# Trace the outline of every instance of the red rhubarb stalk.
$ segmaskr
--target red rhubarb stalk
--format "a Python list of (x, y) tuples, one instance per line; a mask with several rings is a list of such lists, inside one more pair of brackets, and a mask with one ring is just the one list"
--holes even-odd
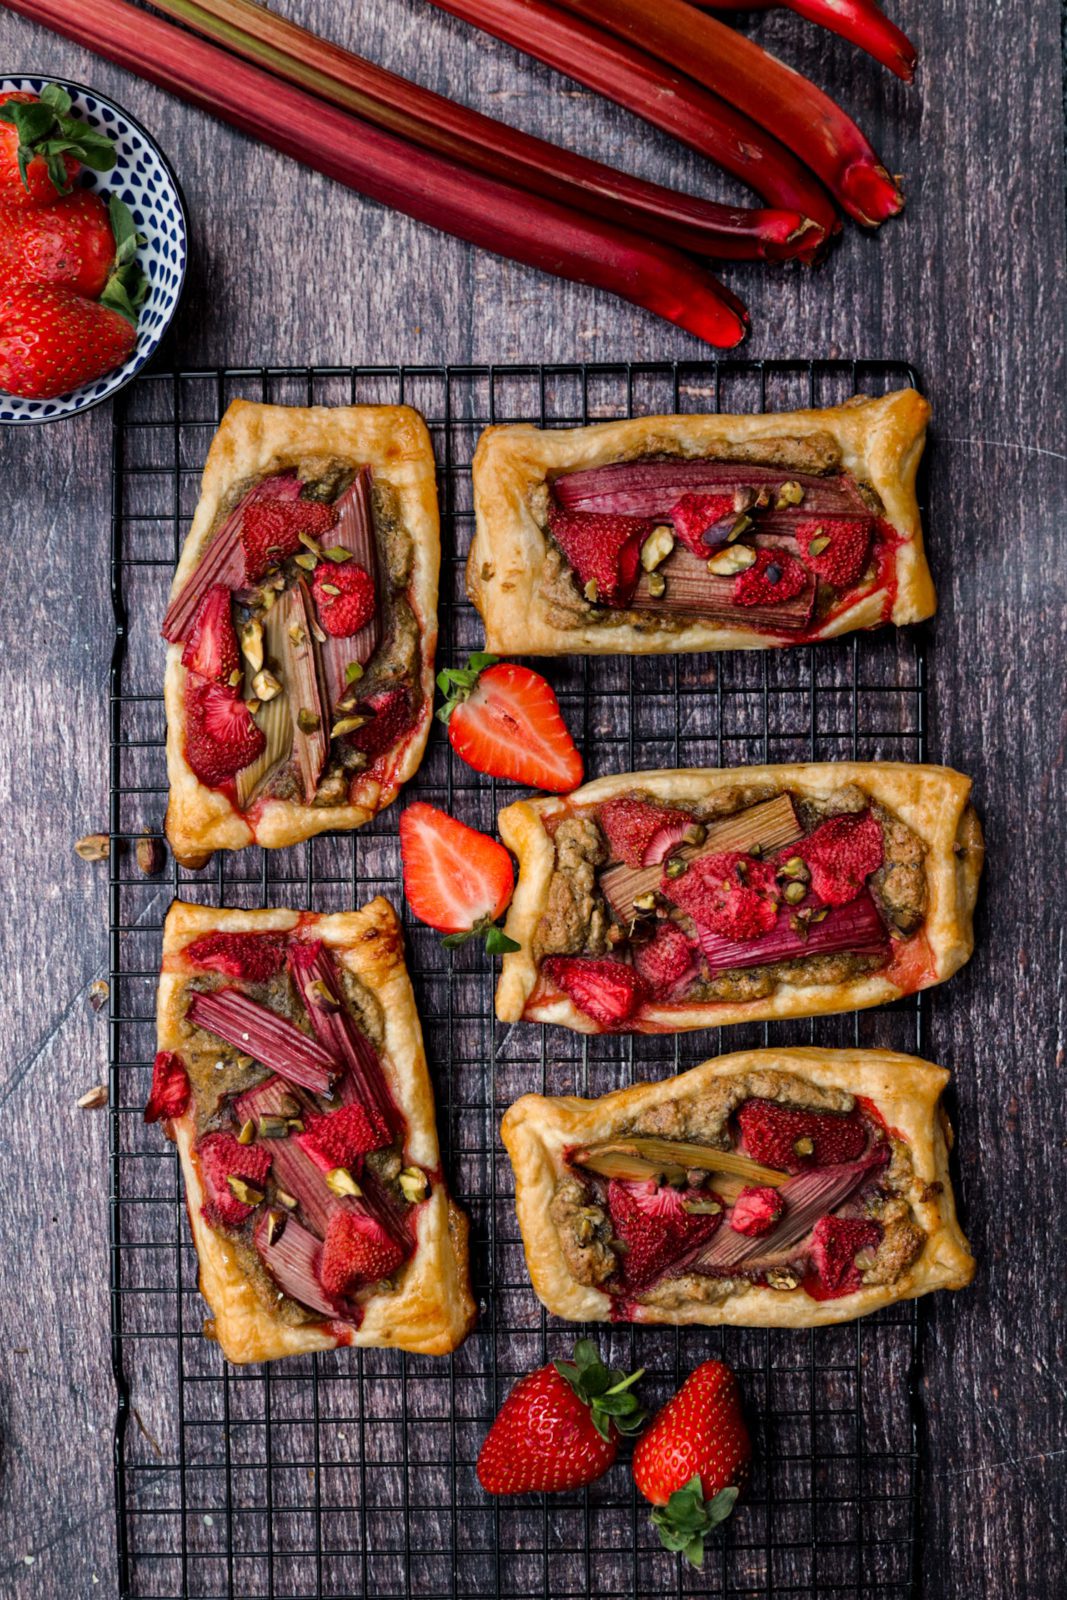
[(762, 1236), (747, 1236), (729, 1229), (720, 1230), (711, 1244), (703, 1248), (690, 1267), (697, 1271), (724, 1271), (744, 1264), (751, 1271), (758, 1263), (765, 1266), (783, 1265), (821, 1217), (841, 1205), (872, 1171), (884, 1163), (884, 1154), (877, 1158), (805, 1172), (793, 1178), (777, 1191), (785, 1209), (782, 1219), (773, 1230)]
[(770, 493), (770, 511), (774, 511), (778, 492), (786, 481), (799, 484), (804, 496), (796, 508), (796, 515), (831, 513), (870, 515), (852, 478), (846, 475), (820, 476), (773, 468), (703, 459), (672, 459), (649, 461), (619, 462), (562, 475), (553, 481), (555, 498), (568, 510), (602, 514), (627, 515), (669, 520), (676, 503), (686, 494), (713, 494), (745, 489)]
[(353, 636), (340, 639), (329, 634), (319, 646), (326, 708), (332, 716), (339, 702), (357, 687), (350, 679), (349, 668), (353, 665), (363, 668), (377, 649), (381, 634), (381, 586), (383, 577), (374, 533), (371, 494), (371, 474), (369, 468), (362, 468), (351, 485), (335, 503), (338, 520), (330, 535), (330, 544), (349, 551), (354, 561), (374, 578), (378, 602), (373, 617)]
[(311, 943), (295, 940), (289, 945), (288, 958), (289, 971), (299, 991), (318, 1039), (333, 1058), (343, 1063), (347, 1070), (337, 1087), (340, 1099), (345, 1102), (350, 1093), (359, 1101), (375, 1126), (376, 1132), (392, 1137), (405, 1131), (404, 1119), (394, 1100), (375, 1047), (358, 1026), (344, 1002), (334, 962), (321, 940)]
[(236, 989), (226, 988), (210, 993), (193, 994), (188, 1011), (189, 1019), (280, 1075), (288, 1082), (326, 1095), (340, 1070), (339, 1062), (320, 1041), (308, 1037), (292, 1024)]
[(170, 642), (179, 642), (186, 637), (204, 595), (209, 587), (219, 583), (232, 590), (244, 582), (245, 560), (240, 538), (244, 511), (250, 505), (266, 499), (295, 500), (299, 498), (302, 485), (296, 475), (283, 475), (258, 484), (248, 492), (215, 533), (198, 563), (168, 607), (161, 629), (162, 636)]
[(291, 1217), (280, 1218), (264, 1212), (257, 1223), (254, 1232), (254, 1243), (267, 1271), (284, 1294), (298, 1303), (330, 1318), (341, 1317), (352, 1321), (351, 1313), (339, 1302), (335, 1303), (327, 1296), (318, 1279), (322, 1255), (322, 1243), (316, 1236), (305, 1229)]
[(439, 8), (468, 22), (621, 105), (697, 151), (756, 191), (770, 205), (801, 213), (817, 224), (808, 256), (818, 254), (824, 240), (840, 230), (839, 219), (823, 188), (788, 148), (750, 117), (694, 82), (684, 71), (672, 71), (645, 52), (561, 12), (542, 0), (432, 0)]
[(568, 11), (615, 34), (692, 77), (751, 116), (805, 162), (856, 221), (874, 227), (901, 210), (904, 200), (898, 187), (859, 129), (833, 100), (802, 75), (785, 65), (754, 42), (712, 17), (698, 13), (684, 0), (561, 0)]
[(696, 0), (703, 8), (719, 12), (741, 12), (767, 8), (779, 4), (853, 43), (906, 82), (913, 80), (918, 58), (916, 48), (908, 38), (885, 14), (874, 0)]
[(716, 204), (636, 178), (510, 127), (389, 72), (249, 0), (156, 0), (157, 9), (176, 17), (259, 66), (380, 127), (487, 174), (625, 227), (636, 227), (660, 240), (697, 253), (725, 259), (809, 257), (825, 236), (822, 229), (795, 210), (754, 210)]
[(328, 710), (324, 702), (318, 646), (313, 630), (314, 609), (304, 583), (301, 579), (279, 599), (278, 605), (285, 608), (282, 634), (283, 674), (292, 726), (293, 745), (304, 789), (304, 802), (310, 805), (314, 799), (329, 750), (330, 738)]
[(706, 271), (676, 250), (470, 170), (353, 117), (122, 0), (5, 0), (4, 5), (59, 33), (361, 193), (498, 254), (569, 279), (614, 292), (720, 348), (733, 348), (745, 335), (748, 317), (741, 303)]
[(730, 940), (698, 925), (697, 930), (705, 961), (711, 973), (762, 966), (805, 956), (849, 952), (856, 954), (884, 954), (888, 943), (887, 931), (871, 896), (866, 892), (848, 905), (831, 908), (822, 921), (804, 921), (800, 914), (813, 908), (802, 903), (799, 907), (782, 906), (775, 927), (759, 939), (744, 941)]

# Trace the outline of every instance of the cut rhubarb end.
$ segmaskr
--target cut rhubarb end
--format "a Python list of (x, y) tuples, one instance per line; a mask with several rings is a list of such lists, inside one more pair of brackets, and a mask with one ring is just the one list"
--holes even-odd
[(848, 905), (832, 908), (821, 922), (803, 922), (799, 913), (813, 908), (782, 906), (775, 927), (758, 939), (739, 941), (727, 939), (699, 926), (697, 931), (706, 964), (711, 974), (729, 970), (752, 968), (814, 955), (845, 953), (884, 956), (888, 954), (888, 933), (871, 896), (865, 893)]
[(347, 1069), (336, 1087), (342, 1103), (360, 1103), (376, 1135), (384, 1145), (406, 1134), (406, 1122), (397, 1106), (376, 1049), (359, 1028), (346, 1005), (333, 960), (322, 941), (306, 942), (295, 940), (290, 943), (288, 958), (289, 970), (304, 1003), (320, 1046)]
[(842, 177), (843, 202), (855, 220), (868, 227), (876, 227), (904, 209), (905, 201), (901, 189), (885, 168), (860, 162), (849, 167)]
[(321, 1042), (309, 1038), (291, 1023), (234, 989), (225, 989), (212, 993), (193, 994), (187, 1015), (191, 1021), (259, 1062), (289, 1082), (319, 1094), (327, 1094), (340, 1070), (339, 1062)]

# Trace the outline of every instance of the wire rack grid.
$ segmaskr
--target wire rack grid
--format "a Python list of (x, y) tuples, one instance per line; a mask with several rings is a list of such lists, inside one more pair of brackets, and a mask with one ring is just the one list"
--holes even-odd
[[(744, 1503), (698, 1573), (661, 1549), (624, 1460), (583, 1493), (493, 1501), (478, 1487), (474, 1462), (489, 1421), (517, 1376), (569, 1348), (578, 1329), (546, 1317), (530, 1289), (513, 1209), (513, 1179), (497, 1135), (501, 1113), (523, 1091), (592, 1094), (684, 1069), (718, 1050), (786, 1043), (871, 1044), (922, 1051), (922, 1010), (916, 1001), (853, 1016), (664, 1038), (582, 1037), (561, 1030), (493, 1022), (494, 972), (476, 949), (446, 952), (430, 931), (406, 920), (409, 958), (432, 1065), (446, 1172), (472, 1223), (472, 1272), (480, 1324), (463, 1346), (445, 1360), (384, 1351), (340, 1351), (261, 1367), (229, 1368), (202, 1332), (204, 1318), (175, 1152), (142, 1118), (154, 1049), (154, 998), (163, 918), (171, 896), (215, 905), (348, 909), (381, 892), (401, 903), (395, 806), (355, 835), (327, 835), (286, 851), (218, 854), (205, 870), (143, 878), (132, 849), (144, 829), (159, 831), (166, 797), (159, 621), (209, 441), (228, 402), (238, 396), (291, 404), (407, 401), (426, 416), (437, 455), (443, 526), (440, 661), (459, 662), (481, 642), (479, 620), (465, 599), (462, 566), (473, 523), (470, 457), (484, 425), (523, 420), (553, 427), (662, 411), (791, 409), (918, 382), (904, 363), (830, 361), (519, 367), (196, 370), (142, 375), (119, 402), (114, 423), (114, 515), (111, 563), (116, 639), (111, 688), (111, 1301), (117, 1412), (114, 1441), (119, 1578), (122, 1600), (268, 1600), (367, 1596), (451, 1600), (467, 1597), (814, 1596), (912, 1597), (917, 1593), (920, 1420), (917, 1391), (920, 1324), (914, 1304), (892, 1308), (859, 1324), (811, 1331), (600, 1328), (593, 1331), (614, 1364), (645, 1367), (644, 1399), (658, 1406), (700, 1360), (721, 1355), (738, 1370), (756, 1432), (756, 1465)], [(922, 640), (886, 630), (835, 644), (760, 653), (543, 662), (586, 757), (588, 775), (678, 765), (734, 765), (770, 760), (924, 757)], [(438, 724), (412, 792), (486, 830), (514, 792), (455, 761)]]

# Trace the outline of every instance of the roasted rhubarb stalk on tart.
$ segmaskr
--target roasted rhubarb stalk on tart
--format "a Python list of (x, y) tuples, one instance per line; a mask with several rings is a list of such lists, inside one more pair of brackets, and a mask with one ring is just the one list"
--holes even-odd
[(168, 644), (165, 693), (170, 794), (166, 832), (181, 864), (201, 867), (215, 849), (290, 845), (327, 829), (357, 828), (390, 803), (419, 765), (431, 720), (439, 558), (439, 530), (432, 448), (423, 420), (407, 407), (286, 408), (236, 401), (228, 410), (209, 450), (198, 507), (177, 568), (162, 632)]
[(481, 438), (473, 464), (477, 526), (467, 565), (467, 589), (485, 624), (487, 650), (503, 653), (543, 654), (664, 653), (781, 646), (824, 639), (888, 623), (907, 624), (933, 615), (937, 603), (924, 552), (915, 481), (930, 407), (916, 391), (908, 389), (877, 399), (858, 398), (836, 408), (777, 414), (645, 417), (569, 430), (541, 430), (526, 424), (489, 429)]
[(836, 1012), (883, 1003), (942, 982), (967, 961), (973, 949), (972, 919), (984, 850), (969, 779), (947, 768), (896, 763), (827, 763), (625, 774), (592, 782), (567, 797), (523, 800), (500, 812), (498, 830), (519, 861), (519, 879), (504, 931), (520, 948), (505, 956), (495, 1003), (499, 1019), (557, 1023), (585, 1032), (668, 1032), (739, 1022)]
[(390, 1346), (427, 1354), (446, 1354), (464, 1339), (476, 1315), (468, 1280), (467, 1219), (451, 1202), (442, 1176), (430, 1084), (414, 997), (404, 963), (400, 924), (389, 903), (380, 897), (357, 912), (321, 916), (285, 911), (219, 910), (174, 902), (166, 919), (157, 1013), (158, 1050), (146, 1116), (177, 1142), (211, 1334), (230, 1361), (244, 1363), (347, 1345)]
[(636, 1085), (594, 1100), (523, 1097), (506, 1113), (501, 1130), (516, 1176), (516, 1207), (534, 1289), (551, 1314), (572, 1320), (798, 1326), (844, 1321), (934, 1289), (964, 1287), (975, 1265), (956, 1219), (946, 1160), (952, 1134), (939, 1100), (950, 1074), (922, 1060), (884, 1050), (751, 1050), (714, 1059), (666, 1082)]

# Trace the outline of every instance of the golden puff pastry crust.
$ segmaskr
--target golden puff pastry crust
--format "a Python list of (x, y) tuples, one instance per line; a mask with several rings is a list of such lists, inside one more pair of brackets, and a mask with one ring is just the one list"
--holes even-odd
[(596, 654), (648, 654), (766, 648), (791, 642), (788, 636), (696, 619), (680, 627), (662, 627), (653, 620), (597, 619), (590, 606), (586, 621), (564, 626), (543, 585), (548, 544), (532, 505), (545, 484), (561, 474), (657, 454), (767, 463), (804, 471), (805, 451), (831, 449), (845, 471), (874, 488), (899, 539), (890, 582), (864, 594), (804, 638), (826, 639), (891, 621), (903, 626), (932, 616), (937, 601), (925, 554), (915, 485), (930, 411), (928, 402), (910, 387), (879, 398), (858, 397), (839, 407), (767, 414), (650, 416), (596, 424), (571, 430), (541, 430), (530, 424), (493, 427), (482, 433), (473, 462), (476, 528), (467, 563), (467, 590), (484, 621), (487, 650), (504, 654), (545, 655)]
[(516, 802), (498, 814), (500, 836), (519, 861), (518, 883), (507, 917), (506, 932), (521, 948), (505, 956), (496, 993), (496, 1013), (501, 1022), (527, 1020), (559, 1024), (588, 1034), (602, 1031), (598, 1023), (577, 1009), (567, 995), (539, 993), (539, 965), (533, 954), (535, 932), (547, 906), (555, 858), (554, 845), (543, 823), (573, 807), (590, 807), (638, 790), (661, 802), (683, 807), (740, 785), (820, 800), (851, 784), (891, 810), (924, 842), (927, 909), (922, 928), (911, 939), (894, 944), (890, 966), (838, 984), (780, 985), (770, 994), (757, 1000), (644, 1005), (631, 1029), (642, 1033), (675, 1032), (735, 1023), (829, 1014), (883, 1004), (947, 980), (973, 953), (973, 915), (984, 855), (981, 826), (970, 800), (971, 780), (949, 768), (916, 764), (844, 762), (756, 766), (733, 769), (688, 769), (622, 774), (593, 781), (566, 797), (544, 797)]
[(881, 1050), (746, 1050), (714, 1059), (663, 1082), (635, 1085), (594, 1100), (523, 1096), (503, 1118), (502, 1135), (515, 1172), (517, 1212), (533, 1289), (551, 1314), (573, 1321), (610, 1320), (614, 1301), (600, 1289), (579, 1283), (569, 1269), (550, 1210), (557, 1184), (566, 1173), (564, 1151), (575, 1146), (613, 1137), (640, 1117), (671, 1103), (695, 1103), (720, 1081), (772, 1073), (871, 1100), (889, 1128), (909, 1145), (912, 1167), (903, 1195), (926, 1238), (920, 1254), (894, 1281), (865, 1287), (836, 1299), (817, 1301), (801, 1289), (784, 1292), (753, 1286), (716, 1301), (691, 1300), (669, 1305), (626, 1303), (629, 1318), (646, 1323), (803, 1327), (846, 1321), (940, 1288), (962, 1288), (971, 1281), (976, 1266), (958, 1221), (947, 1167), (951, 1133), (940, 1099), (950, 1073), (918, 1058)]
[(423, 418), (408, 406), (288, 407), (236, 400), (229, 406), (211, 443), (202, 478), (201, 496), (174, 575), (170, 598), (177, 595), (203, 554), (219, 516), (241, 485), (291, 469), (308, 478), (326, 462), (371, 467), (375, 482), (392, 490), (399, 519), (411, 540), (413, 559), (407, 596), (419, 628), (421, 701), (417, 724), (385, 782), (364, 775), (344, 805), (314, 806), (276, 798), (258, 802), (244, 815), (222, 790), (203, 785), (185, 760), (185, 670), (180, 643), (168, 644), (164, 691), (167, 725), (167, 764), (170, 789), (165, 832), (180, 863), (196, 868), (218, 849), (237, 850), (256, 842), (271, 849), (299, 842), (324, 831), (359, 828), (390, 804), (421, 763), (432, 715), (440, 553), (439, 517), (432, 445)]
[(469, 1286), (468, 1219), (451, 1199), (441, 1175), (433, 1096), (415, 999), (404, 961), (401, 925), (390, 903), (380, 896), (358, 911), (321, 916), (287, 910), (223, 910), (173, 901), (164, 926), (163, 960), (157, 995), (157, 1048), (181, 1053), (184, 1043), (185, 985), (194, 970), (183, 961), (182, 950), (193, 940), (211, 932), (310, 932), (377, 997), (384, 1025), (382, 1062), (397, 1104), (407, 1123), (404, 1158), (433, 1175), (429, 1196), (418, 1212), (416, 1249), (393, 1291), (369, 1298), (360, 1327), (339, 1320), (290, 1324), (257, 1291), (226, 1234), (212, 1227), (202, 1215), (203, 1191), (194, 1149), (195, 1129), (192, 1107), (166, 1126), (178, 1145), (186, 1188), (187, 1207), (200, 1265), (200, 1289), (211, 1310), (215, 1336), (226, 1358), (235, 1363), (248, 1363), (347, 1345), (396, 1347), (416, 1353), (444, 1355), (458, 1346), (474, 1325), (476, 1310)]

